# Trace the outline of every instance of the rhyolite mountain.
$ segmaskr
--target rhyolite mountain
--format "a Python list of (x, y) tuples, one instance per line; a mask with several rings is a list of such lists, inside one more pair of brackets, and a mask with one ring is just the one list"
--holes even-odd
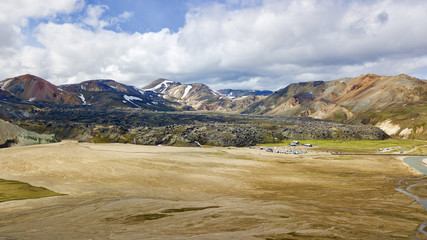
[(60, 88), (64, 89), (65, 91), (74, 93), (79, 97), (83, 105), (88, 105), (96, 107), (123, 107), (138, 108), (150, 110), (171, 111), (175, 110), (174, 106), (176, 104), (154, 94), (135, 87), (119, 83), (113, 80), (90, 80), (75, 84), (60, 85)]
[(7, 119), (31, 117), (45, 104), (52, 106), (77, 106), (106, 108), (110, 107), (129, 108), (164, 111), (180, 111), (184, 110), (226, 112), (309, 117), (330, 120), (347, 123), (359, 123), (375, 125), (386, 131), (389, 135), (407, 138), (427, 139), (427, 82), (403, 74), (395, 76), (380, 76), (372, 74), (368, 74), (353, 78), (346, 78), (330, 81), (319, 81), (294, 83), (267, 96), (257, 95), (253, 92), (245, 90), (225, 90), (218, 92), (203, 84), (198, 83), (186, 84), (164, 79), (159, 79), (140, 89), (110, 80), (91, 80), (76, 84), (56, 86), (41, 78), (28, 74), (0, 81), (0, 118)]
[[(123, 107), (140, 108), (150, 110), (171, 111), (175, 110), (176, 103), (171, 102), (158, 96), (157, 94), (149, 93), (135, 87), (119, 83), (113, 80), (90, 80), (80, 83), (57, 86), (37, 76), (28, 74), (11, 78), (0, 81), (0, 99), (5, 105), (13, 103), (16, 108), (19, 108), (18, 104), (36, 105), (37, 106), (49, 104), (52, 105), (67, 105), (71, 106), (90, 105), (96, 107)], [(11, 111), (16, 110), (11, 108), (10, 115)], [(0, 114), (1, 117), (6, 114)]]
[(0, 95), (4, 101), (9, 103), (52, 104), (57, 104), (75, 106), (84, 105), (96, 107), (122, 107), (139, 108), (149, 110), (167, 111), (184, 110), (210, 111), (231, 112), (237, 112), (257, 101), (262, 100), (262, 96), (251, 95), (238, 98), (230, 98), (225, 96), (203, 84), (198, 83), (190, 84), (184, 84), (164, 79), (158, 79), (142, 89), (117, 82), (113, 80), (102, 79), (96, 80), (88, 80), (80, 83), (63, 85), (57, 86), (37, 76), (28, 74), (20, 76), (0, 81)]
[(260, 101), (253, 104), (243, 111), (243, 113), (258, 114), (268, 114), (298, 116), (306, 116), (321, 119), (328, 119), (341, 122), (359, 122), (378, 126), (389, 134), (406, 138), (410, 137), (427, 139), (427, 81), (422, 80), (402, 74), (395, 76), (380, 76), (372, 74), (367, 74), (354, 78), (347, 78), (330, 81), (316, 81), (291, 84)]
[(75, 105), (81, 104), (81, 100), (76, 96), (41, 78), (30, 74), (27, 74), (16, 77), (7, 79), (0, 81), (0, 88), (3, 90), (8, 92), (14, 96), (26, 101), (31, 102), (37, 101), (42, 102), (47, 102), (56, 104), (60, 104)]
[(201, 83), (185, 84), (165, 79), (159, 79), (142, 88), (146, 91), (151, 91), (161, 95), (164, 98), (177, 103), (181, 104), (182, 108), (186, 110), (208, 111), (231, 112), (239, 111), (257, 101), (261, 100), (263, 96), (257, 96), (248, 94), (248, 96), (244, 96), (237, 98), (231, 98), (212, 89), (206, 85)]

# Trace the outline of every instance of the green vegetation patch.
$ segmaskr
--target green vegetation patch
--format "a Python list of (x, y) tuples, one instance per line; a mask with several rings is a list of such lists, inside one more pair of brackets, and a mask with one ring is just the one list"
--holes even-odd
[(12, 181), (0, 179), (0, 202), (15, 200), (30, 199), (46, 197), (64, 195), (52, 191), (42, 187), (36, 187), (31, 185), (27, 183), (16, 181)]
[[(407, 140), (401, 139), (389, 139), (385, 140), (346, 140), (348, 141), (340, 140), (297, 140), (302, 144), (311, 144), (315, 146), (315, 148), (308, 148), (309, 151), (327, 151), (332, 152), (355, 153), (374, 153), (381, 148), (383, 149), (388, 148), (393, 148), (393, 151), (383, 152), (384, 153), (396, 153), (400, 151), (406, 151), (410, 150), (414, 147), (420, 147), (420, 150), (409, 153), (412, 154), (418, 154), (425, 149), (424, 145), (427, 145), (426, 141)], [(285, 140), (281, 142), (274, 144), (269, 143), (264, 146), (274, 147), (288, 146), (294, 140)]]
[(347, 119), (347, 114), (344, 112), (340, 110), (341, 111), (336, 111), (333, 116), (333, 119), (331, 120), (338, 122), (345, 122)]
[(193, 211), (197, 211), (213, 208), (218, 208), (221, 206), (210, 206), (206, 207), (190, 207), (186, 208), (172, 209), (167, 209), (162, 211), (162, 213), (173, 213), (184, 212)]
[(207, 207), (190, 207), (186, 208), (168, 209), (161, 211), (161, 213), (157, 213), (141, 214), (118, 218), (110, 217), (105, 218), (104, 220), (108, 222), (113, 222), (117, 221), (126, 224), (139, 224), (137, 223), (148, 221), (160, 219), (165, 217), (174, 216), (169, 214), (172, 213), (176, 213), (192, 211), (198, 211), (207, 209), (212, 208), (219, 208), (219, 206), (209, 206)]
[(417, 148), (415, 151), (411, 152), (411, 154), (418, 155), (427, 155), (427, 146), (424, 146)]
[[(427, 140), (427, 131), (425, 131), (427, 123), (427, 105), (423, 103), (417, 104), (408, 104), (404, 106), (384, 109), (380, 111), (371, 112), (364, 114), (359, 115), (351, 122), (356, 122), (360, 121), (365, 124), (370, 124), (374, 125), (380, 122), (388, 120), (392, 120), (392, 124), (398, 124), (402, 130), (406, 128), (413, 130), (411, 134), (408, 137), (411, 139)], [(420, 129), (421, 127), (425, 130), (417, 133), (417, 129)]]
[(159, 214), (155, 213), (153, 214), (142, 214), (130, 216), (125, 218), (124, 222), (127, 223), (135, 223), (142, 222), (146, 221), (155, 220), (169, 216), (171, 215), (163, 214)]
[(207, 152), (204, 154), (213, 155), (223, 155), (227, 152), (223, 151), (218, 151), (216, 152)]

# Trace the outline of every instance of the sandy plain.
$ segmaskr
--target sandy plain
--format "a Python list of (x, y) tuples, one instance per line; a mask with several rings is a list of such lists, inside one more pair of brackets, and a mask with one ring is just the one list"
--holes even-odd
[(0, 178), (26, 182), (68, 195), (6, 202), (0, 203), (0, 239), (409, 239), (427, 239), (418, 229), (427, 219), (427, 214), (421, 204), (395, 189), (409, 184), (424, 183), (425, 179), (398, 159), (387, 156), (341, 156), (325, 154), (290, 155), (270, 153), (246, 148), (184, 148), (161, 146), (145, 146), (118, 144), (94, 144), (67, 141), (53, 144), (0, 149)]

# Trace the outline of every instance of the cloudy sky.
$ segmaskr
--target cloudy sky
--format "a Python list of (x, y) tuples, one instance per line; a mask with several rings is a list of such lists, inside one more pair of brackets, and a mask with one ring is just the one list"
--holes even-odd
[(216, 89), (227, 88), (266, 89), (276, 90), (293, 82), (317, 80), (329, 80), (369, 73), (384, 75), (394, 75), (404, 73), (423, 79), (427, 79), (427, 1), (423, 0), (201, 0), (15, 0), (0, 0), (0, 79), (31, 73), (57, 84), (74, 83), (90, 79), (114, 79), (121, 82), (141, 87), (160, 77), (187, 83), (199, 82), (207, 84)]

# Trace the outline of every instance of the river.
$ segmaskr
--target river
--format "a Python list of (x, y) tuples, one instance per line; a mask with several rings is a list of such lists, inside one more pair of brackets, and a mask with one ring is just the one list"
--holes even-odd
[(427, 156), (418, 156), (416, 157), (408, 157), (404, 159), (404, 162), (413, 167), (425, 175), (427, 175), (427, 166), (426, 166), (422, 163), (423, 159), (427, 159)]
[[(396, 190), (413, 198), (423, 206), (427, 212), (427, 198), (426, 194), (427, 190), (427, 181), (424, 177), (420, 177), (416, 183), (412, 183), (408, 184), (408, 182), (404, 185), (396, 189)], [(421, 174), (427, 175), (427, 166), (423, 165), (423, 160), (427, 158), (427, 156), (418, 156), (416, 157), (408, 157), (404, 159), (404, 162), (409, 165), (418, 170)], [(427, 235), (427, 222), (425, 222), (419, 226), (418, 229), (420, 232)]]

